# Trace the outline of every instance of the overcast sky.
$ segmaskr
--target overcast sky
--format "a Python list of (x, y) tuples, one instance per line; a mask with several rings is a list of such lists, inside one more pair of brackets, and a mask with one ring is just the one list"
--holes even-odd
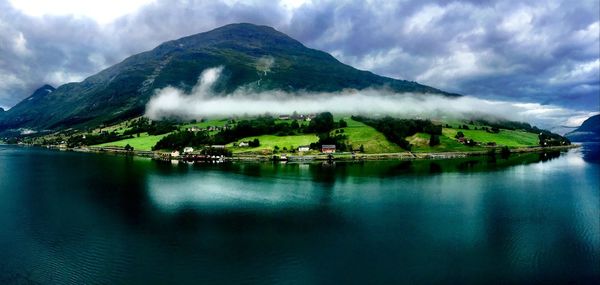
[(411, 0), (395, 1), (235, 1), (92, 0), (86, 1), (0, 0), (0, 106), (9, 107), (31, 94), (33, 90), (45, 83), (56, 85), (81, 80), (133, 54), (150, 49), (165, 41), (209, 30), (229, 23), (247, 22), (272, 26), (311, 47), (329, 52), (342, 62), (386, 76), (415, 81), (445, 90), (482, 98), (554, 105), (576, 110), (595, 112), (599, 110), (600, 84), (600, 1), (493, 1), (481, 0), (443, 1)]

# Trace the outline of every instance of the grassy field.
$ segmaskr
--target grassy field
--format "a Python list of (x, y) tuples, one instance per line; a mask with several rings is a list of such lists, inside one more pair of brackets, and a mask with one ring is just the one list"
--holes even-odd
[(146, 133), (140, 133), (140, 137), (136, 137), (128, 139), (112, 142), (96, 145), (94, 146), (112, 146), (123, 147), (128, 144), (134, 148), (134, 150), (150, 150), (160, 139), (169, 134), (165, 134), (154, 136), (150, 136)]
[(450, 128), (443, 128), (440, 138), (440, 145), (429, 147), (429, 141), (430, 135), (423, 133), (419, 133), (406, 138), (413, 146), (412, 151), (417, 152), (440, 152), (463, 151), (472, 151), (483, 150), (486, 148), (478, 146), (472, 147), (466, 146), (460, 143), (454, 138), (458, 131), (462, 131), (467, 138), (472, 139), (484, 145), (489, 142), (495, 142), (499, 146), (517, 147), (534, 146), (538, 144), (538, 139), (537, 134), (520, 131), (507, 130), (503, 129), (498, 133), (489, 133), (483, 130), (465, 130)]
[(221, 127), (227, 124), (229, 120), (227, 119), (212, 119), (214, 120), (209, 120), (202, 122), (192, 123), (188, 123), (180, 126), (180, 129), (186, 129), (195, 126), (201, 128), (205, 128), (210, 126), (214, 126)]
[(425, 133), (418, 133), (414, 135), (406, 138), (413, 146), (411, 150), (414, 152), (450, 152), (471, 151), (475, 151), (482, 150), (485, 148), (476, 146), (475, 147), (471, 147), (463, 145), (453, 138), (448, 137), (444, 135), (440, 136), (440, 144), (433, 147), (429, 146), (430, 135)]
[(537, 134), (522, 131), (501, 129), (499, 133), (489, 133), (483, 130), (466, 130), (443, 128), (443, 135), (450, 138), (454, 138), (454, 137), (458, 131), (462, 131), (467, 138), (473, 139), (477, 142), (487, 143), (488, 142), (494, 142), (500, 146), (516, 147), (537, 145), (539, 140)]
[[(303, 135), (284, 136), (266, 135), (250, 137), (242, 139), (237, 142), (233, 144), (234, 146), (232, 150), (235, 153), (264, 153), (269, 152), (273, 150), (275, 146), (279, 147), (281, 152), (286, 152), (282, 150), (284, 146), (289, 150), (293, 148), (296, 149), (300, 146), (306, 145), (310, 145), (310, 143), (317, 142), (319, 138), (313, 134), (301, 134)], [(260, 146), (251, 148), (249, 147), (237, 147), (240, 141), (250, 141), (256, 138), (260, 140)]]
[(120, 135), (125, 131), (131, 128), (127, 127), (127, 125), (131, 122), (140, 118), (141, 117), (137, 117), (137, 118), (132, 119), (120, 122), (120, 123), (114, 125), (106, 126), (101, 128), (97, 128), (92, 131), (92, 133), (99, 133), (102, 131), (112, 132), (113, 131)]
[(404, 150), (397, 145), (387, 140), (384, 135), (373, 128), (362, 123), (351, 119), (350, 117), (343, 118), (349, 125), (344, 129), (344, 133), (348, 136), (348, 142), (354, 149), (358, 149), (363, 144), (366, 153), (390, 153), (403, 152)]

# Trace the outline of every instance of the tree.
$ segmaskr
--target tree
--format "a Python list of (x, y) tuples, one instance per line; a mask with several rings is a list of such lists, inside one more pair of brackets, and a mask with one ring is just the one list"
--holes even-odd
[(249, 142), (248, 143), (250, 147), (256, 147), (260, 146), (260, 142), (258, 138), (255, 138), (255, 139)]
[(324, 112), (319, 114), (313, 119), (312, 119), (309, 125), (308, 130), (310, 132), (323, 133), (331, 131), (334, 127), (334, 123), (333, 116), (330, 112)]
[(339, 122), (339, 126), (340, 128), (344, 128), (348, 126), (346, 121), (342, 119), (340, 119)]
[(361, 144), (359, 148), (359, 151), (362, 153), (364, 153), (364, 145)]
[(456, 139), (461, 139), (459, 138), (465, 137), (463, 132), (459, 131), (455, 136)]
[(129, 151), (133, 151), (134, 149), (133, 147), (128, 144), (126, 144), (126, 146), (124, 148), (125, 150), (129, 152)]
[(439, 135), (433, 134), (431, 134), (429, 142), (429, 146), (435, 146), (440, 144), (440, 140)]
[(290, 126), (292, 128), (290, 129), (296, 130), (300, 128), (299, 124), (297, 120), (293, 120)]

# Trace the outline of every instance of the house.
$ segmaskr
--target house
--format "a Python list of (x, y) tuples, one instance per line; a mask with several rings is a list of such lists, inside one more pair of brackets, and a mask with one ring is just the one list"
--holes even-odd
[(288, 115), (281, 115), (280, 114), (279, 119), (284, 120), (289, 120), (290, 118), (290, 116)]
[(310, 150), (310, 147), (308, 146), (300, 146), (299, 148), (298, 146), (298, 151), (301, 152), (305, 152)]
[(466, 139), (465, 137), (461, 137), (457, 139), (459, 140), (458, 141), (461, 143), (465, 143)]
[(200, 127), (194, 126), (187, 129), (187, 130), (191, 132), (198, 132), (202, 129), (198, 128)]
[(218, 149), (225, 149), (225, 145), (212, 145), (211, 148)]
[(183, 153), (191, 153), (195, 150), (191, 147), (186, 147), (183, 149)]
[(336, 146), (334, 145), (322, 145), (321, 149), (322, 153), (335, 153), (336, 151)]
[(247, 142), (240, 142), (238, 146), (241, 147), (248, 147), (249, 145), (249, 143)]
[(171, 152), (170, 156), (173, 157), (179, 157), (180, 153), (179, 151), (175, 150)]

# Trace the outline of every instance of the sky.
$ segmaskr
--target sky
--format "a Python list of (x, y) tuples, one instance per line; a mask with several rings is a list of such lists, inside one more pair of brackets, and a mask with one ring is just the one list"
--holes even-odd
[(538, 108), (561, 108), (578, 113), (578, 123), (588, 114), (600, 111), (600, 1), (515, 1), (464, 0), (456, 1), (401, 0), (397, 1), (319, 1), (315, 0), (253, 1), (223, 0), (219, 1), (169, 0), (84, 0), (0, 0), (0, 107), (10, 108), (45, 83), (55, 86), (69, 82), (79, 81), (133, 54), (151, 49), (165, 41), (209, 30), (229, 23), (246, 22), (271, 26), (311, 47), (329, 52), (341, 62), (385, 76), (414, 81), (448, 91), (490, 100), (510, 101)]

